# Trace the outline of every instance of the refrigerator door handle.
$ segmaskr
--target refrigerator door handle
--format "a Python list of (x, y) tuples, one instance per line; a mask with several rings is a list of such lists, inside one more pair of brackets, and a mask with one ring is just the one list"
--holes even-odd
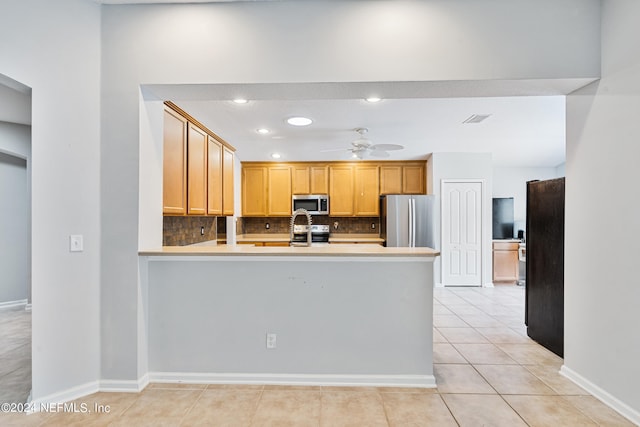
[(409, 216), (408, 221), (408, 246), (410, 247), (412, 246), (413, 236), (414, 231), (413, 228), (414, 212), (412, 208), (412, 200), (410, 197), (408, 200), (408, 212)]
[(415, 199), (411, 198), (412, 221), (411, 227), (412, 229), (412, 237), (410, 246), (415, 248), (416, 244), (416, 207)]

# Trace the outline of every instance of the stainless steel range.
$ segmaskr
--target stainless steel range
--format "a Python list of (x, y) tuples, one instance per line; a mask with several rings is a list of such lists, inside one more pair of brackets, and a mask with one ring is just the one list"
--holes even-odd
[[(328, 243), (329, 241), (330, 228), (329, 225), (311, 225), (311, 238), (312, 243)], [(292, 243), (306, 243), (307, 239), (308, 225), (294, 225), (293, 232)]]

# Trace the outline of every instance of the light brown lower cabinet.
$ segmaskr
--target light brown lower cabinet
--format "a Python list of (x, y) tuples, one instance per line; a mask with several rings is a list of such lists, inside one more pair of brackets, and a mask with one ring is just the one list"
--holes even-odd
[(518, 254), (519, 242), (497, 242), (493, 241), (493, 282), (517, 282), (519, 277), (519, 261)]
[(289, 242), (275, 242), (253, 241), (244, 241), (242, 242), (238, 242), (238, 244), (246, 245), (250, 245), (264, 247), (277, 247), (290, 246)]

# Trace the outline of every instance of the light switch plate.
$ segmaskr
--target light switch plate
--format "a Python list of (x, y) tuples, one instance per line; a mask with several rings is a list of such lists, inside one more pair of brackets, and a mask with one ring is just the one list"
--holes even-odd
[(81, 235), (70, 235), (69, 239), (69, 243), (70, 247), (69, 248), (70, 252), (82, 252), (83, 250), (83, 236)]

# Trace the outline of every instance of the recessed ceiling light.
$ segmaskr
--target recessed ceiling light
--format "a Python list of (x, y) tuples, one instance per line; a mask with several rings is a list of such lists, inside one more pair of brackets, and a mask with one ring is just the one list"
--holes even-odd
[(292, 117), (287, 119), (287, 123), (294, 126), (306, 126), (311, 124), (312, 120), (308, 118), (304, 117)]
[(248, 103), (248, 100), (243, 98), (237, 98), (232, 101), (235, 103), (240, 104), (244, 104)]
[(379, 97), (373, 96), (365, 99), (367, 102), (372, 103), (376, 103), (382, 100), (381, 99), (380, 97)]
[(260, 128), (255, 131), (260, 134), (265, 135), (270, 133), (270, 130), (265, 128)]
[(281, 158), (281, 155), (278, 153), (272, 153), (271, 156), (273, 159), (277, 159)]

